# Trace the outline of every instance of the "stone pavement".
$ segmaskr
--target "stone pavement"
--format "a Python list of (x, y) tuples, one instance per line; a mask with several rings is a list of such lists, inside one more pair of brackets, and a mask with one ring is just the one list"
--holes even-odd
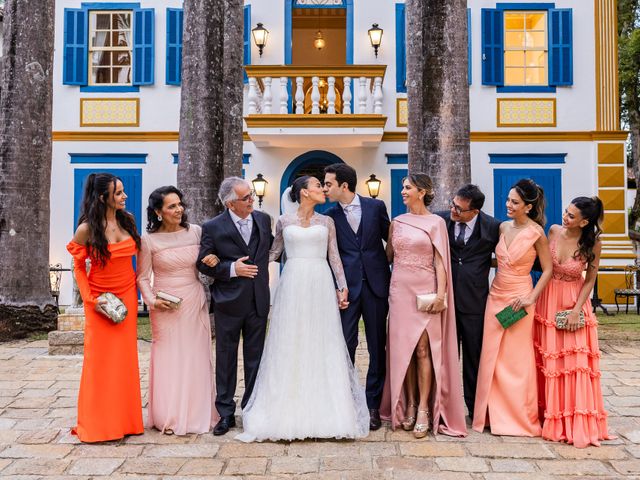
[[(597, 448), (579, 449), (538, 439), (500, 437), (472, 432), (466, 439), (455, 439), (443, 436), (414, 440), (411, 434), (403, 431), (392, 432), (387, 425), (360, 441), (316, 441), (243, 444), (233, 440), (233, 432), (222, 438), (209, 434), (180, 437), (163, 435), (154, 430), (147, 430), (144, 435), (98, 445), (82, 445), (68, 431), (75, 421), (75, 406), (82, 361), (80, 356), (48, 357), (46, 341), (0, 343), (0, 477), (8, 479), (87, 479), (96, 477), (157, 479), (166, 478), (194, 478), (255, 479), (280, 478), (325, 479), (496, 480), (593, 478), (597, 479), (640, 478), (640, 344), (602, 344), (603, 387), (611, 429), (620, 437)], [(140, 342), (142, 387), (146, 397), (148, 377), (149, 343)], [(366, 360), (361, 345), (358, 361), (362, 368)]]

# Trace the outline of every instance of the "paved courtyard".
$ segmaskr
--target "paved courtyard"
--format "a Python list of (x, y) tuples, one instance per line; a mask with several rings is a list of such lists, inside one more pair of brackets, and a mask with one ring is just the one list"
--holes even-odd
[[(46, 341), (0, 343), (0, 478), (35, 479), (44, 478), (87, 479), (96, 477), (160, 479), (165, 478), (188, 478), (265, 479), (269, 478), (342, 479), (517, 480), (521, 479), (640, 478), (640, 347), (639, 343), (617, 344), (603, 343), (602, 380), (611, 429), (620, 438), (605, 443), (601, 448), (576, 449), (570, 446), (533, 439), (500, 437), (472, 432), (466, 439), (455, 439), (443, 436), (414, 440), (411, 434), (403, 431), (392, 432), (387, 425), (362, 441), (311, 441), (288, 443), (243, 444), (233, 440), (233, 432), (221, 438), (212, 435), (166, 436), (149, 429), (143, 435), (98, 445), (82, 445), (68, 431), (75, 421), (75, 405), (82, 362), (82, 357), (48, 357)], [(149, 343), (140, 341), (140, 359), (142, 387), (146, 399), (149, 353)], [(358, 364), (363, 366), (365, 359), (361, 345)]]

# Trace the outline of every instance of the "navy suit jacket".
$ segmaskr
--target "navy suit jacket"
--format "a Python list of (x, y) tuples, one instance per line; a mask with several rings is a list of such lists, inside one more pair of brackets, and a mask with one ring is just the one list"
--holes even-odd
[[(212, 300), (216, 310), (235, 316), (245, 314), (255, 308), (257, 315), (264, 317), (268, 316), (270, 302), (268, 265), (269, 251), (274, 238), (271, 232), (271, 217), (259, 211), (252, 212), (253, 228), (258, 230), (258, 242), (253, 255), (234, 224), (229, 212), (225, 212), (206, 222), (202, 227), (202, 235), (200, 251), (196, 265), (199, 271), (216, 279), (211, 287)], [(258, 266), (258, 275), (252, 279), (244, 277), (230, 277), (230, 271), (231, 263), (244, 256), (249, 256), (251, 262)], [(209, 267), (201, 262), (202, 258), (211, 253), (217, 255), (221, 262), (214, 267)], [(250, 299), (255, 297), (255, 307)]]
[(338, 246), (346, 277), (350, 300), (359, 297), (361, 291), (363, 279), (366, 279), (373, 293), (380, 298), (388, 297), (389, 290), (390, 270), (383, 243), (387, 241), (390, 222), (385, 204), (380, 200), (359, 196), (361, 204), (362, 215), (358, 233), (354, 233), (346, 218), (342, 207), (338, 204), (328, 210), (325, 214), (333, 218), (336, 229)]

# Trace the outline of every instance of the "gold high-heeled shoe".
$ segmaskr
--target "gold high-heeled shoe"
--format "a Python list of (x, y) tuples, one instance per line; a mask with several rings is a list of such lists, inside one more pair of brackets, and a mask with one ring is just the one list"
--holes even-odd
[(413, 434), (416, 439), (424, 438), (428, 433), (431, 421), (430, 419), (430, 415), (428, 410), (418, 410), (417, 414), (421, 413), (425, 413), (427, 418), (426, 423), (416, 423), (413, 429)]
[[(406, 415), (404, 419), (401, 423), (401, 427), (402, 427), (404, 431), (410, 431), (413, 429), (416, 422), (416, 414), (415, 414), (411, 416)], [(410, 409), (417, 409), (417, 405), (413, 404), (409, 404), (407, 407), (407, 411)]]

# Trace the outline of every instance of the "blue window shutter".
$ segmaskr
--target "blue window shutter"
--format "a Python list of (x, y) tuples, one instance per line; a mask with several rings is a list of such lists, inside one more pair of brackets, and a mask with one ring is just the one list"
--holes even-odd
[(79, 9), (64, 8), (64, 35), (63, 68), (63, 84), (70, 85), (87, 85), (88, 75), (88, 31), (87, 11)]
[(406, 93), (407, 89), (407, 48), (405, 39), (406, 37), (406, 26), (404, 12), (404, 3), (396, 3), (396, 92)]
[(133, 72), (133, 85), (152, 85), (154, 82), (154, 9), (134, 9), (134, 25)]
[(573, 51), (572, 44), (572, 9), (551, 9), (549, 12), (549, 26), (550, 30), (549, 39), (549, 84), (553, 86), (569, 86), (573, 84), (573, 80), (572, 55)]
[(391, 180), (391, 214), (392, 218), (407, 212), (407, 208), (404, 204), (402, 198), (402, 179), (406, 177), (408, 173), (408, 169), (394, 169), (390, 170)]
[[(251, 5), (247, 5), (243, 7), (243, 23), (244, 27), (243, 36), (243, 65), (251, 65), (251, 42), (250, 44), (251, 36)], [(248, 83), (248, 78), (244, 70), (243, 75), (244, 83)]]
[(468, 84), (471, 85), (472, 83), (472, 51), (471, 18), (471, 9), (467, 7), (467, 20), (468, 50)]
[(183, 9), (167, 8), (167, 29), (166, 33), (167, 37), (166, 54), (166, 84), (173, 85), (181, 85), (182, 48), (183, 28)]
[(504, 82), (504, 66), (503, 11), (495, 9), (482, 9), (481, 13), (482, 19), (482, 85), (489, 85), (502, 86)]

